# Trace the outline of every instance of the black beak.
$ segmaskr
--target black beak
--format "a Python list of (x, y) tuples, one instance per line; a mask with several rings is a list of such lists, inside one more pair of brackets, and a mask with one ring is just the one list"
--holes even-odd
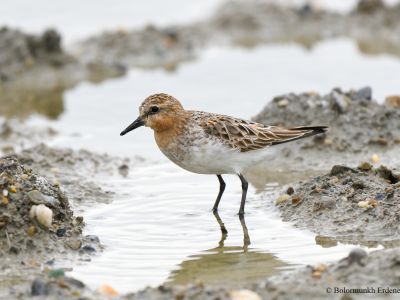
[(128, 126), (125, 130), (120, 133), (120, 136), (122, 136), (131, 131), (139, 127), (144, 125), (144, 122), (139, 116), (133, 123)]

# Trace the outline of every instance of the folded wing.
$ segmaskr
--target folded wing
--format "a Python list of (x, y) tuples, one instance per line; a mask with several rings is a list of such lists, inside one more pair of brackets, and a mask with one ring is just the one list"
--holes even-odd
[(327, 126), (310, 126), (296, 127), (287, 129), (275, 126), (266, 126), (262, 124), (222, 115), (215, 115), (206, 119), (201, 125), (207, 134), (216, 137), (221, 140), (221, 142), (232, 148), (237, 149), (241, 152), (245, 152), (255, 150), (304, 138), (312, 136), (317, 134), (327, 132)]

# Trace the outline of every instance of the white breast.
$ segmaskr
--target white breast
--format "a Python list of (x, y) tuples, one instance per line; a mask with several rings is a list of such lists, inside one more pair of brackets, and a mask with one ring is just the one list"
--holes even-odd
[(275, 151), (269, 148), (245, 152), (241, 152), (221, 143), (218, 138), (210, 137), (203, 135), (194, 134), (190, 139), (177, 140), (177, 142), (162, 151), (171, 161), (183, 168), (191, 172), (202, 174), (234, 174), (241, 173), (246, 170), (259, 163), (271, 158)]

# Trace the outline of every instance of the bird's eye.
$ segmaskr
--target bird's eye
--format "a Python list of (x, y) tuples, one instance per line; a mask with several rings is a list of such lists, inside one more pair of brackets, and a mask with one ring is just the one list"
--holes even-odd
[(155, 106), (152, 106), (150, 109), (151, 113), (157, 113), (159, 111), (159, 107)]

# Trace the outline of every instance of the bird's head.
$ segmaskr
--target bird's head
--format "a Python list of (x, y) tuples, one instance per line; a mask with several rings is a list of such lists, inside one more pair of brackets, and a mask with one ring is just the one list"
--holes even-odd
[(175, 124), (180, 115), (185, 112), (185, 111), (179, 101), (173, 97), (167, 94), (161, 93), (148, 96), (139, 107), (139, 117), (123, 131), (119, 134), (122, 136), (131, 131), (137, 128), (142, 126), (146, 126), (151, 128), (155, 131), (160, 132), (172, 128)]

